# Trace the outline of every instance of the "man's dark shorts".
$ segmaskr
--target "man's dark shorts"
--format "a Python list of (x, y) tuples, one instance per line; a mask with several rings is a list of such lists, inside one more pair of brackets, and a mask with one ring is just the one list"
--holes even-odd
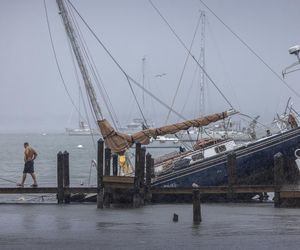
[(23, 174), (24, 173), (34, 173), (34, 162), (32, 161), (27, 161), (24, 166)]

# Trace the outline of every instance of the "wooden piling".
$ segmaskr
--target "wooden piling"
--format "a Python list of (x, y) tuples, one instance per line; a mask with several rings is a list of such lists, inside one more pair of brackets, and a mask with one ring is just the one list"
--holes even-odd
[(110, 176), (111, 170), (111, 149), (109, 148), (105, 148), (105, 176)]
[(193, 220), (194, 224), (198, 224), (200, 223), (202, 219), (201, 217), (201, 213), (200, 196), (200, 189), (198, 188), (194, 188), (193, 191)]
[(227, 162), (228, 184), (228, 188), (227, 199), (232, 201), (233, 200), (235, 199), (235, 194), (233, 188), (233, 187), (236, 183), (236, 156), (235, 152), (231, 152), (233, 153), (228, 154), (227, 158)]
[[(105, 157), (104, 162), (105, 166), (104, 173), (105, 171), (105, 176), (110, 176), (111, 170), (111, 149), (109, 148), (105, 148)], [(110, 206), (111, 201), (111, 197), (112, 193), (111, 192), (111, 188), (104, 187), (104, 198), (103, 203), (104, 201), (104, 207), (109, 208)]]
[(101, 139), (98, 140), (97, 151), (97, 208), (103, 208), (103, 198), (104, 194), (103, 189), (103, 163), (104, 145), (104, 141)]
[(146, 158), (146, 177), (145, 194), (145, 198), (148, 203), (150, 203), (152, 198), (151, 187), (151, 157), (152, 157), (150, 153), (147, 153)]
[(280, 207), (281, 205), (280, 190), (283, 184), (284, 178), (284, 159), (283, 154), (279, 152), (280, 153), (275, 154), (274, 157), (274, 207)]
[(141, 205), (144, 205), (145, 199), (145, 161), (146, 149), (147, 148), (143, 147), (141, 149), (141, 153), (140, 170), (140, 199)]
[(118, 174), (118, 156), (117, 154), (113, 154), (112, 157), (112, 164), (113, 172), (113, 176), (117, 176)]
[[(63, 182), (63, 186), (64, 188), (68, 188), (70, 187), (70, 183), (69, 166), (69, 153), (66, 151), (64, 151), (63, 156), (63, 177), (64, 177)], [(66, 203), (70, 203), (71, 194), (64, 194), (64, 202)]]
[(58, 190), (57, 194), (57, 198), (58, 204), (62, 204), (64, 200), (64, 185), (63, 187), (64, 179), (63, 172), (64, 162), (63, 153), (60, 151), (57, 155), (57, 190)]
[(140, 143), (136, 143), (135, 163), (135, 171), (134, 188), (133, 203), (133, 207), (137, 208), (138, 207), (141, 205), (140, 198), (140, 181), (141, 177), (140, 173), (141, 171), (140, 167), (141, 161), (141, 145)]
[(151, 158), (151, 177), (154, 178), (155, 177), (154, 166), (154, 158)]

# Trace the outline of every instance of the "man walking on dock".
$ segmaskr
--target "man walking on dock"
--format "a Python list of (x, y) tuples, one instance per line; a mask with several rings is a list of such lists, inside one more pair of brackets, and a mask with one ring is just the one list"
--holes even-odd
[(36, 178), (34, 171), (34, 160), (36, 159), (37, 155), (36, 151), (30, 146), (28, 142), (25, 142), (24, 145), (25, 150), (24, 151), (24, 163), (25, 161), (24, 167), (22, 179), (21, 183), (18, 183), (17, 186), (23, 187), (28, 172), (32, 177), (33, 181), (32, 187), (37, 187), (37, 183)]

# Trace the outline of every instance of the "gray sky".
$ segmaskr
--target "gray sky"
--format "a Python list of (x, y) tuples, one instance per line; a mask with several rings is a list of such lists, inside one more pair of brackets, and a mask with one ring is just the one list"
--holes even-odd
[[(59, 76), (51, 47), (47, 26), (43, 0), (0, 0), (0, 30), (1, 34), (0, 45), (0, 114), (1, 118), (0, 132), (63, 132), (65, 127), (75, 127), (77, 117)], [(187, 52), (178, 41), (147, 0), (112, 0), (108, 1), (90, 0), (70, 0), (127, 73), (142, 82), (142, 58), (146, 57), (145, 70), (145, 86), (165, 102), (170, 104), (180, 78)], [(200, 9), (206, 12), (206, 42), (205, 50), (207, 71), (234, 107), (244, 113), (252, 116), (261, 115), (261, 122), (270, 123), (275, 114), (283, 111), (287, 100), (291, 95), (295, 109), (299, 108), (299, 98), (289, 90), (197, 0), (152, 0), (188, 47), (191, 43)], [(299, 12), (300, 2), (296, 0), (212, 0), (204, 1), (209, 7), (280, 75), (283, 68), (294, 62), (296, 58), (288, 54), (288, 48), (300, 42), (299, 32), (300, 28)], [(80, 23), (85, 38), (119, 119), (124, 123), (139, 115), (127, 82), (116, 66), (82, 24)], [(77, 101), (78, 91), (66, 36), (54, 0), (46, 0), (54, 43), (65, 81), (72, 97)], [(196, 64), (189, 58), (187, 67), (174, 108), (180, 112), (185, 104), (183, 115), (189, 119), (198, 115), (199, 92), (194, 75)], [(205, 88), (205, 113), (226, 111), (229, 106), (209, 81)], [(145, 101), (146, 105), (145, 112), (147, 116), (159, 123), (165, 120), (168, 111), (146, 96)], [(300, 94), (299, 79), (300, 71), (287, 75), (286, 82)], [(197, 59), (200, 52), (200, 30), (198, 31), (192, 51)], [(142, 95), (141, 90), (134, 88), (140, 101)], [(172, 116), (170, 121), (177, 121), (178, 117)], [(165, 72), (164, 77), (154, 77)], [(107, 117), (107, 112), (104, 107), (104, 112)], [(102, 100), (98, 97), (102, 107)]]

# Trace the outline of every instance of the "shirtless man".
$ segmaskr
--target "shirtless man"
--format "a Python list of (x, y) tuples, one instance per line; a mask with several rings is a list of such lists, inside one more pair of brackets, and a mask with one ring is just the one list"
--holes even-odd
[(24, 167), (22, 179), (21, 183), (16, 184), (21, 187), (23, 187), (28, 172), (32, 177), (33, 181), (32, 187), (36, 187), (38, 186), (37, 184), (36, 177), (34, 171), (34, 160), (36, 159), (37, 155), (36, 151), (30, 146), (28, 142), (25, 142), (24, 145), (25, 150), (24, 151), (24, 163), (25, 161)]

